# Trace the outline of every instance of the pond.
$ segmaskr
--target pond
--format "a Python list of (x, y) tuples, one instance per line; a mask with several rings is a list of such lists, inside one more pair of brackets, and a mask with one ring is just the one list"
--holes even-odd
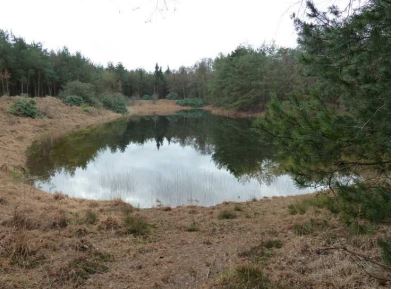
[(271, 169), (274, 163), (273, 156), (274, 147), (260, 139), (252, 127), (252, 119), (234, 119), (216, 116), (199, 110), (181, 112), (170, 116), (156, 116), (122, 119), (92, 128), (84, 129), (61, 138), (53, 139), (49, 138), (33, 144), (28, 153), (28, 167), (31, 174), (36, 177), (35, 186), (47, 192), (61, 192), (73, 197), (101, 200), (107, 200), (119, 198), (135, 206), (143, 208), (162, 206), (196, 205), (209, 206), (228, 201), (245, 201), (256, 198), (302, 194), (312, 192), (313, 188), (298, 188), (289, 175), (275, 175)]

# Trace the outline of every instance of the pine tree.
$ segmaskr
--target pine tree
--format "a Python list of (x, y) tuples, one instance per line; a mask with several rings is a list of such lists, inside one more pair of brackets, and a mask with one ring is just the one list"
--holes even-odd
[[(341, 12), (335, 7), (331, 7), (327, 13), (318, 11), (312, 3), (308, 1), (309, 21), (296, 20), (305, 71), (309, 76), (315, 79), (315, 84), (307, 95), (295, 95), (287, 101), (273, 100), (265, 118), (258, 122), (258, 127), (268, 135), (274, 137), (279, 163), (279, 169), (293, 174), (297, 182), (303, 185), (325, 185), (332, 189), (343, 202), (345, 213), (368, 218), (374, 221), (388, 220), (390, 216), (390, 98), (390, 45), (391, 41), (390, 24), (390, 1), (382, 0), (373, 0), (349, 17), (343, 17)], [(351, 183), (345, 184), (345, 177), (352, 179)]]

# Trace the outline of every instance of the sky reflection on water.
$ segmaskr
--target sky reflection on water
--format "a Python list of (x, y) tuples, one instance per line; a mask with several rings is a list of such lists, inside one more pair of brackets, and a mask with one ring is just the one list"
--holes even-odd
[(269, 184), (264, 184), (254, 179), (246, 180), (239, 180), (224, 168), (218, 168), (209, 155), (202, 155), (190, 146), (183, 147), (176, 143), (164, 144), (158, 151), (155, 140), (150, 140), (143, 145), (135, 144), (129, 144), (123, 153), (119, 150), (112, 152), (108, 148), (99, 152), (97, 157), (90, 161), (85, 169), (79, 168), (72, 174), (63, 169), (58, 170), (48, 181), (37, 181), (36, 185), (47, 192), (62, 191), (70, 196), (91, 199), (106, 200), (120, 198), (136, 206), (144, 208), (160, 205), (173, 206), (191, 204), (207, 206), (214, 205), (226, 201), (245, 201), (254, 198), (300, 194), (309, 191), (309, 189), (298, 189), (289, 176), (278, 176)]

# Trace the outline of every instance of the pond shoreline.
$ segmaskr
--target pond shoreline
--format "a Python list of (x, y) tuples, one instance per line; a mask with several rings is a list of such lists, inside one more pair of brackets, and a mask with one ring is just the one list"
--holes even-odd
[(29, 149), (27, 167), (32, 176), (36, 177), (35, 186), (47, 192), (60, 191), (77, 198), (81, 197), (93, 200), (108, 200), (120, 198), (138, 208), (151, 208), (160, 205), (174, 207), (182, 205), (196, 205), (208, 207), (225, 202), (242, 202), (265, 197), (307, 194), (315, 190), (311, 188), (300, 188), (296, 186), (291, 176), (283, 174), (272, 174), (270, 168), (263, 169), (261, 163), (275, 163), (273, 148), (269, 143), (262, 145), (258, 132), (253, 130), (254, 120), (216, 116), (204, 110), (184, 110), (171, 115), (159, 116), (129, 117), (71, 133), (64, 137), (36, 142)]
[[(273, 283), (289, 287), (298, 283), (301, 288), (356, 287), (357, 282), (364, 288), (385, 288), (362, 271), (348, 255), (336, 251), (320, 256), (313, 249), (325, 246), (324, 240), (331, 234), (339, 239), (348, 239), (350, 234), (334, 215), (324, 210), (309, 209), (303, 214), (290, 214), (287, 206), (313, 196), (279, 197), (243, 203), (226, 203), (207, 208), (194, 206), (171, 208), (166, 207), (138, 210), (119, 200), (109, 201), (94, 201), (70, 198), (61, 194), (44, 193), (30, 185), (25, 175), (26, 150), (35, 139), (44, 136), (58, 137), (74, 130), (119, 119), (120, 115), (104, 110), (84, 112), (79, 107), (68, 107), (54, 97), (37, 98), (38, 108), (48, 116), (43, 119), (30, 119), (15, 117), (6, 112), (14, 98), (0, 97), (0, 104), (0, 221), (0, 248), (6, 248), (0, 255), (0, 266), (2, 270), (0, 281), (7, 288), (70, 288), (77, 285), (82, 288), (108, 288), (110, 283), (116, 288), (214, 288), (224, 272), (242, 264), (256, 264)], [(145, 102), (133, 107), (129, 115), (171, 114), (187, 108), (177, 106), (171, 102), (158, 101), (154, 106)], [(247, 252), (257, 249), (263, 241), (277, 240), (281, 247), (268, 251), (269, 264), (255, 263)], [(369, 245), (377, 238), (377, 234), (352, 240), (350, 245), (359, 244), (353, 249), (373, 258), (380, 258), (377, 247)], [(296, 235), (296, 226), (308, 223), (313, 219), (319, 219), (326, 225), (311, 234)], [(78, 260), (87, 260), (98, 269), (81, 272), (83, 264)], [(26, 254), (16, 255), (16, 248), (22, 248)], [(348, 279), (342, 273), (348, 271)], [(337, 268), (332, 267), (336, 261)]]

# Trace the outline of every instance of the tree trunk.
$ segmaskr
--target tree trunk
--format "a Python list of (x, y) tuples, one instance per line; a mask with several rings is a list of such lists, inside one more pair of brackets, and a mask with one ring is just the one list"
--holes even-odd
[(7, 95), (9, 96), (10, 95), (9, 90), (9, 83), (7, 78), (6, 80), (6, 85)]
[(5, 92), (4, 85), (4, 81), (2, 76), (0, 74), (1, 82), (2, 86), (1, 95), (4, 95), (4, 90)]

